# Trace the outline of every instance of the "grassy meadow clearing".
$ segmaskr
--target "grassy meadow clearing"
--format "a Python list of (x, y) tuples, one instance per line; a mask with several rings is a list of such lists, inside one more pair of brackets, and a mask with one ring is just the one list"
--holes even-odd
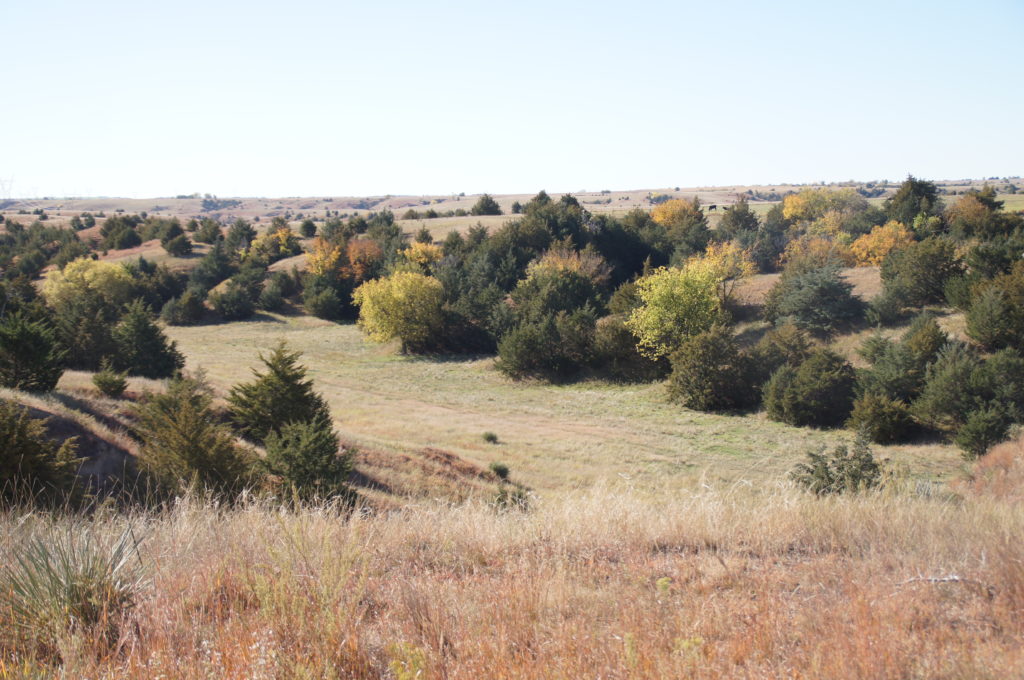
[[(641, 488), (693, 486), (703, 483), (758, 483), (783, 476), (809, 449), (853, 438), (850, 432), (796, 428), (768, 420), (762, 415), (717, 415), (690, 411), (668, 403), (664, 384), (615, 384), (598, 380), (560, 385), (512, 382), (493, 368), (493, 358), (448, 360), (400, 355), (395, 346), (370, 344), (356, 325), (331, 323), (304, 316), (261, 315), (261, 320), (209, 326), (167, 328), (187, 357), (189, 369), (203, 368), (213, 385), (223, 391), (249, 377), (248, 367), (258, 366), (258, 354), (281, 340), (302, 353), (316, 386), (329, 402), (342, 438), (361, 447), (407, 453), (428, 447), (445, 450), (482, 465), (497, 461), (510, 465), (513, 478), (539, 492), (566, 490), (621, 479)], [(962, 465), (959, 453), (949, 445), (933, 442), (876, 448), (876, 452), (912, 476), (931, 481), (950, 479)], [(483, 441), (485, 431), (498, 435), (497, 445)]]

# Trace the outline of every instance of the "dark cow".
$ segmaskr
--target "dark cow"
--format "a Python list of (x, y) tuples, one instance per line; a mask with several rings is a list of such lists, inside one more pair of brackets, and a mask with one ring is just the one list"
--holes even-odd
[(709, 213), (711, 211), (715, 211), (717, 210), (717, 206), (716, 204), (712, 204), (708, 206)]

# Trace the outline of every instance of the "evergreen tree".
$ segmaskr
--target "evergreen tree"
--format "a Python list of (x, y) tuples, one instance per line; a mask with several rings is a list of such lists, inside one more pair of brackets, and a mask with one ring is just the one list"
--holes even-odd
[(0, 499), (5, 503), (23, 500), (28, 497), (38, 500), (63, 497), (74, 486), (75, 474), (80, 460), (76, 458), (76, 438), (67, 439), (59, 446), (47, 437), (43, 420), (31, 418), (27, 409), (12, 401), (0, 400)]
[(258, 442), (266, 441), (271, 432), (280, 431), (287, 423), (306, 423), (318, 420), (329, 424), (331, 420), (329, 408), (323, 398), (313, 390), (312, 380), (306, 380), (307, 369), (298, 363), (301, 353), (289, 351), (285, 343), (281, 342), (266, 357), (260, 354), (260, 360), (268, 370), (262, 373), (253, 368), (255, 380), (232, 387), (228, 398), (232, 419), (245, 437)]
[(59, 345), (54, 329), (45, 320), (33, 320), (18, 312), (0, 320), (0, 386), (32, 392), (45, 392), (53, 390), (63, 373), (66, 353)]
[(168, 378), (184, 366), (184, 359), (173, 341), (169, 341), (160, 328), (153, 321), (149, 310), (141, 300), (136, 300), (129, 304), (121, 320), (113, 330), (112, 337), (117, 351), (111, 358), (115, 368), (133, 375), (137, 375), (149, 378)]
[(471, 214), (475, 216), (488, 215), (499, 215), (503, 214), (499, 204), (490, 195), (485, 193), (478, 200), (471, 209)]
[(266, 456), (264, 464), (268, 472), (281, 478), (282, 482), (291, 486), (304, 499), (338, 496), (345, 493), (347, 480), (351, 469), (351, 459), (346, 451), (339, 457), (339, 441), (329, 422), (322, 418), (306, 422), (290, 422), (281, 427), (280, 431), (270, 432), (266, 439)]
[(147, 395), (137, 412), (138, 418), (137, 432), (142, 440), (140, 456), (143, 467), (162, 488), (173, 493), (183, 493), (197, 486), (221, 494), (234, 495), (250, 481), (250, 464), (245, 452), (235, 445), (231, 432), (217, 421), (211, 407), (212, 400), (209, 388), (201, 378), (180, 377), (171, 381), (165, 393)]

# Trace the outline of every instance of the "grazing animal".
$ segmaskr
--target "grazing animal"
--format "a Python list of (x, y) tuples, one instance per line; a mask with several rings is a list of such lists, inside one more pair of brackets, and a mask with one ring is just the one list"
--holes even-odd
[(712, 204), (708, 206), (709, 213), (711, 211), (715, 211), (717, 210), (717, 206), (716, 204)]
[(723, 206), (723, 211), (729, 211), (730, 209), (731, 208), (727, 206)]

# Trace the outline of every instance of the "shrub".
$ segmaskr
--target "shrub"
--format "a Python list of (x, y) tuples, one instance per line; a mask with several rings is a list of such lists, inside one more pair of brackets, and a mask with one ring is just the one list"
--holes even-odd
[(222, 292), (214, 292), (209, 297), (209, 301), (213, 309), (226, 321), (232, 321), (245, 320), (251, 318), (255, 312), (255, 302), (253, 294), (248, 287), (235, 281), (230, 281)]
[(321, 319), (334, 320), (341, 318), (343, 306), (340, 297), (333, 287), (326, 286), (307, 285), (303, 295), (303, 305), (307, 313)]
[(975, 297), (966, 315), (966, 334), (983, 347), (991, 349), (1012, 345), (1019, 346), (1019, 338), (1013, 325), (1012, 310), (1001, 289), (994, 287), (988, 287)]
[(933, 303), (942, 303), (945, 299), (945, 286), (948, 280), (961, 274), (963, 270), (962, 263), (956, 255), (954, 244), (946, 239), (932, 237), (889, 253), (881, 265), (881, 276), (885, 292), (894, 296), (906, 306), (921, 306)]
[(884, 444), (902, 441), (908, 437), (914, 425), (905, 402), (878, 393), (868, 392), (854, 401), (847, 427), (862, 433), (871, 441), (875, 443)]
[(792, 276), (781, 278), (776, 285), (782, 289), (772, 293), (774, 303), (771, 309), (771, 320), (784, 320), (812, 333), (829, 334), (835, 331), (841, 326), (861, 318), (864, 310), (862, 301), (852, 294), (852, 285), (843, 280), (837, 266), (830, 265)]
[(43, 320), (32, 320), (18, 311), (0, 319), (0, 386), (32, 392), (47, 392), (53, 390), (64, 371), (66, 351), (61, 348), (53, 328)]
[(257, 302), (257, 307), (262, 310), (269, 311), (280, 311), (284, 306), (285, 302), (282, 285), (276, 280), (268, 280), (265, 284), (261, 292)]
[(689, 408), (702, 411), (730, 410), (752, 405), (756, 391), (751, 389), (747, 358), (741, 354), (730, 331), (725, 327), (720, 325), (685, 340), (671, 358), (672, 372), (669, 379), (668, 389), (670, 398)]
[(168, 254), (177, 257), (184, 257), (191, 254), (193, 249), (192, 244), (188, 237), (183, 234), (171, 239), (164, 244), (164, 248)]
[(661, 268), (637, 281), (637, 290), (642, 304), (633, 310), (625, 323), (637, 339), (640, 351), (653, 359), (671, 354), (685, 338), (707, 330), (725, 319), (717, 289), (718, 281), (712, 272), (704, 268)]
[(330, 498), (349, 494), (346, 485), (352, 466), (350, 456), (346, 450), (339, 456), (339, 441), (328, 420), (318, 417), (312, 420), (303, 422), (296, 421), (285, 423), (279, 430), (270, 432), (265, 440), (266, 456), (263, 463), (268, 472), (277, 476), (303, 500)]
[(116, 369), (124, 371), (131, 375), (137, 375), (149, 378), (163, 378), (170, 377), (184, 366), (184, 357), (177, 349), (176, 343), (168, 339), (160, 328), (152, 321), (149, 310), (141, 300), (136, 300), (130, 304), (121, 320), (113, 330), (112, 337), (116, 347), (116, 352), (111, 358), (111, 363)]
[(199, 291), (193, 288), (188, 288), (180, 297), (169, 300), (161, 310), (161, 317), (167, 324), (184, 326), (198, 323), (203, 317), (206, 311), (204, 303), (204, 295)]
[(906, 345), (889, 342), (872, 361), (872, 367), (859, 371), (858, 382), (862, 393), (872, 393), (886, 396), (894, 400), (909, 401), (918, 395), (924, 383), (925, 378), (926, 364)]
[(875, 326), (890, 326), (899, 322), (903, 317), (904, 304), (900, 297), (890, 291), (878, 294), (869, 302), (866, 311), (866, 321)]
[(914, 241), (913, 234), (899, 222), (891, 221), (884, 225), (874, 227), (870, 233), (859, 237), (850, 246), (851, 251), (860, 266), (876, 266), (881, 264), (890, 252), (908, 245)]
[(797, 465), (791, 474), (793, 480), (809, 491), (819, 495), (824, 495), (864, 491), (878, 486), (881, 480), (881, 468), (875, 460), (867, 440), (859, 435), (851, 448), (845, 445), (838, 446), (829, 453), (823, 449), (816, 452), (808, 452), (808, 461)]
[(135, 430), (141, 440), (140, 459), (143, 468), (162, 489), (173, 494), (182, 494), (197, 488), (230, 498), (245, 488), (250, 480), (250, 461), (247, 453), (235, 445), (232, 433), (219, 423), (211, 407), (212, 399), (209, 388), (201, 378), (179, 377), (170, 382), (166, 392), (146, 395), (137, 410), (138, 423)]
[(587, 308), (570, 313), (562, 312), (535, 320), (523, 322), (504, 335), (498, 344), (498, 359), (495, 366), (505, 374), (516, 379), (529, 377), (556, 380), (571, 378), (593, 362), (595, 321), (592, 313)]
[(968, 415), (964, 424), (958, 431), (954, 438), (955, 443), (963, 452), (964, 457), (969, 460), (977, 458), (983, 455), (993, 446), (1006, 440), (1012, 420), (1003, 409), (995, 405), (990, 405), (974, 411)]
[(488, 215), (499, 215), (503, 214), (499, 205), (489, 194), (483, 194), (471, 208), (470, 213), (475, 216)]
[(972, 383), (972, 377), (981, 364), (981, 360), (971, 348), (961, 343), (951, 342), (942, 349), (933, 363), (928, 367), (924, 386), (919, 397), (913, 402), (912, 407), (915, 417), (932, 427), (957, 429), (966, 422), (967, 416), (976, 407), (976, 400), (969, 387)]
[(93, 529), (76, 527), (74, 531), (31, 537), (7, 560), (0, 575), (0, 603), (5, 615), (4, 631), (12, 633), (17, 645), (31, 653), (42, 652), (48, 655), (61, 655), (58, 643), (70, 633), (88, 636), (89, 640), (111, 645), (117, 641), (120, 624), (133, 607), (147, 579), (137, 550), (141, 542), (129, 525), (109, 546)]
[(592, 280), (580, 272), (552, 267), (532, 267), (528, 277), (520, 281), (511, 294), (517, 316), (520, 320), (537, 319), (560, 312), (571, 312), (587, 305), (597, 309), (601, 304), (599, 292)]
[(937, 357), (939, 352), (949, 341), (948, 335), (941, 328), (933, 314), (923, 313), (915, 317), (908, 329), (901, 338), (901, 342), (911, 350), (921, 365), (924, 366), (931, 362)]
[(510, 469), (506, 464), (499, 462), (492, 462), (489, 466), (490, 471), (495, 474), (498, 479), (503, 481), (508, 480), (510, 473)]
[(798, 426), (836, 427), (846, 420), (852, 406), (855, 377), (853, 368), (841, 357), (828, 350), (816, 350), (797, 367), (785, 366), (776, 371), (766, 385), (764, 391), (764, 399), (768, 414), (771, 419)]
[(0, 494), (5, 504), (29, 499), (39, 501), (45, 500), (52, 501), (64, 497), (72, 490), (79, 461), (76, 457), (76, 440), (71, 438), (58, 445), (47, 436), (43, 420), (30, 417), (28, 410), (12, 401), (0, 400)]
[(811, 342), (806, 332), (792, 324), (784, 324), (770, 330), (764, 335), (750, 352), (750, 365), (754, 373), (753, 378), (754, 385), (763, 385), (777, 369), (787, 364), (799, 365), (811, 354)]
[[(484, 442), (491, 444), (499, 444), (499, 439), (497, 434), (493, 432), (488, 431), (483, 433), (482, 438)], [(492, 465), (492, 471), (493, 469), (493, 464)]]
[(100, 371), (94, 374), (92, 381), (98, 390), (104, 395), (111, 398), (120, 398), (127, 386), (126, 377), (128, 373), (115, 371), (110, 365), (109, 361), (105, 360)]
[(610, 378), (614, 380), (637, 382), (645, 382), (659, 379), (665, 376), (669, 369), (669, 363), (667, 358), (652, 359), (640, 353), (637, 347), (636, 339), (625, 325), (626, 316), (622, 313), (599, 319), (596, 323), (594, 337), (594, 365)]
[(232, 387), (228, 397), (232, 420), (245, 437), (258, 442), (265, 441), (271, 432), (279, 430), (287, 423), (321, 421), (330, 423), (330, 411), (322, 397), (313, 390), (312, 380), (306, 380), (307, 369), (298, 363), (301, 353), (289, 351), (285, 342), (280, 342), (266, 357), (261, 353), (259, 358), (266, 370), (262, 373), (253, 369), (255, 380)]
[(305, 238), (311, 238), (316, 235), (317, 228), (315, 222), (310, 219), (306, 219), (301, 224), (299, 228), (300, 234)]
[(494, 504), (495, 509), (500, 512), (514, 511), (523, 512), (527, 512), (530, 508), (530, 501), (528, 493), (523, 489), (512, 484), (502, 483), (495, 497)]
[(415, 352), (427, 350), (443, 343), (440, 333), (443, 329), (443, 286), (437, 279), (420, 273), (405, 271), (399, 271), (386, 278), (365, 282), (354, 291), (353, 300), (359, 307), (359, 326), (375, 341), (384, 342), (397, 337), (401, 342), (403, 351)]

